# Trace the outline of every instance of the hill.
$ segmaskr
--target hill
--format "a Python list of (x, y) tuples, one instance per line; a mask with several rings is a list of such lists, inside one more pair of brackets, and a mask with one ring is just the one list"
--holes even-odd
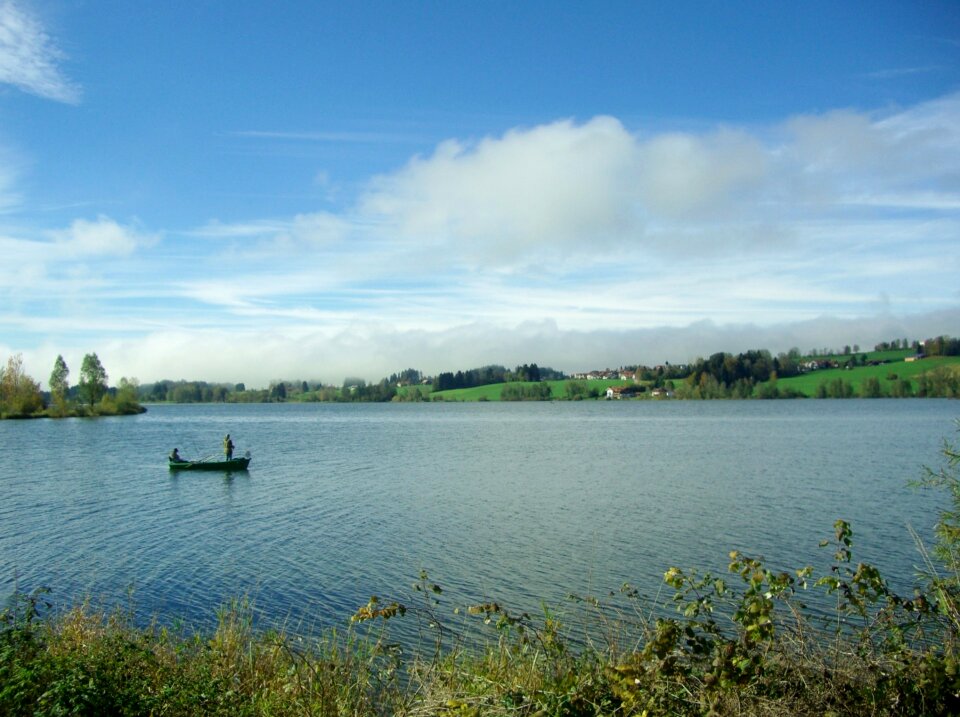
[[(780, 392), (792, 392), (807, 397), (843, 397), (835, 394), (844, 386), (849, 387), (849, 396), (878, 397), (905, 397), (949, 394), (949, 386), (940, 386), (944, 382), (956, 384), (960, 375), (960, 356), (930, 357), (913, 361), (905, 360), (906, 356), (885, 358), (883, 354), (867, 353), (868, 361), (882, 361), (886, 362), (846, 368), (833, 368), (810, 371), (794, 377), (776, 380), (775, 385)], [(757, 387), (757, 395), (762, 394), (764, 386), (769, 387), (772, 381)], [(957, 397), (955, 389), (950, 397)], [(948, 389), (948, 394), (943, 393), (942, 388)]]

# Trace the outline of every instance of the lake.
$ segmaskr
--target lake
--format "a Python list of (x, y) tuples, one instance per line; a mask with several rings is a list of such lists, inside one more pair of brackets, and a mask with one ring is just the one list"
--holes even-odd
[[(0, 422), (0, 492), (0, 593), (50, 586), (53, 600), (64, 605), (88, 596), (108, 604), (135, 602), (137, 614), (204, 624), (222, 601), (248, 594), (262, 619), (316, 628), (340, 623), (373, 595), (406, 599), (422, 568), (445, 589), (445, 607), (495, 599), (514, 609), (538, 610), (542, 601), (557, 606), (569, 593), (603, 595), (627, 581), (653, 596), (669, 566), (725, 572), (729, 549), (766, 557), (772, 567), (794, 569), (811, 562), (825, 567), (832, 551), (817, 546), (840, 517), (853, 523), (855, 560), (873, 561), (895, 586), (911, 585), (920, 561), (909, 528), (928, 540), (944, 495), (907, 487), (925, 465), (939, 466), (943, 438), (955, 439), (960, 402), (911, 400), (376, 404), (155, 405), (138, 417)], [(241, 453), (252, 452), (251, 470), (229, 474), (168, 471), (166, 456), (175, 445), (186, 458), (216, 454), (227, 431)]]

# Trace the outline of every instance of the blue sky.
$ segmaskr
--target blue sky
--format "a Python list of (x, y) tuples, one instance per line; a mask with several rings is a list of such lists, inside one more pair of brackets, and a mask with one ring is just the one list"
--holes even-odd
[(569, 371), (637, 363), (682, 362), (718, 351), (831, 347), (960, 332), (960, 12), (955, 2), (666, 3), (464, 2), (99, 2), (92, 0), (0, 0), (0, 358), (21, 352), (27, 371), (44, 383), (59, 352), (76, 374), (83, 354), (96, 350), (112, 379), (201, 379), (263, 385), (280, 378), (341, 382), (348, 374), (373, 380), (410, 366), (426, 372), (533, 362)]

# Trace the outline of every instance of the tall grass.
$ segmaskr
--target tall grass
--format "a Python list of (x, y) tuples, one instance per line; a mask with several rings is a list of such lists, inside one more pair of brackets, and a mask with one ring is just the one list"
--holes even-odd
[[(839, 520), (824, 545), (824, 565), (786, 571), (770, 568), (763, 560), (733, 552), (724, 576), (669, 567), (660, 593), (650, 599), (629, 585), (602, 597), (580, 596), (558, 609), (545, 607), (540, 615), (515, 613), (495, 601), (457, 607), (444, 604), (443, 590), (423, 574), (412, 598), (401, 601), (371, 598), (344, 627), (312, 637), (254, 626), (252, 605), (241, 599), (220, 607), (216, 628), (206, 632), (139, 624), (131, 609), (104, 610), (87, 603), (53, 614), (44, 591), (15, 594), (0, 615), (0, 714), (5, 715), (486, 715), (928, 715), (960, 713), (958, 634), (960, 627), (960, 487), (957, 449), (944, 445), (944, 466), (927, 474), (920, 484), (947, 492), (950, 505), (940, 513), (933, 550), (920, 549), (928, 567), (912, 595), (894, 594), (876, 567), (855, 561), (853, 529)], [(398, 621), (417, 620), (429, 639), (411, 653), (390, 639), (391, 627)], [(811, 593), (827, 599), (833, 607), (827, 614), (805, 607)], [(481, 639), (465, 636), (479, 627)]]

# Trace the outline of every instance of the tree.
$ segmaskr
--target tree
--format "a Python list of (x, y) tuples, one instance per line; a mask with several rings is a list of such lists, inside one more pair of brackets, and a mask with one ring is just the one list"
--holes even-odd
[(81, 396), (87, 399), (88, 404), (92, 406), (100, 400), (107, 391), (107, 374), (96, 353), (84, 355), (81, 368), (79, 386)]
[(879, 379), (876, 377), (867, 377), (862, 383), (860, 387), (860, 393), (862, 398), (878, 398), (883, 397), (883, 391)]
[(455, 378), (453, 372), (442, 372), (437, 375), (433, 385), (433, 391), (438, 392), (452, 389), (454, 387)]
[(541, 380), (540, 372), (538, 364), (534, 363), (529, 365), (525, 364), (517, 367), (515, 372), (517, 381), (536, 382)]
[(117, 412), (123, 414), (140, 412), (140, 405), (138, 400), (139, 390), (139, 381), (135, 378), (128, 379), (122, 376), (116, 398)]
[(67, 393), (69, 389), (69, 385), (68, 380), (69, 370), (62, 356), (58, 355), (49, 379), (49, 384), (53, 405), (51, 408), (52, 415), (63, 416), (67, 415)]
[(552, 392), (550, 386), (545, 383), (537, 383), (533, 385), (509, 384), (504, 386), (501, 391), (501, 401), (552, 400)]
[(890, 395), (893, 397), (898, 398), (913, 397), (913, 389), (911, 381), (906, 379), (894, 379), (890, 387)]
[(853, 396), (854, 392), (851, 384), (838, 377), (829, 381), (825, 380), (821, 381), (817, 388), (815, 396), (818, 398), (849, 398)]
[(49, 381), (49, 385), (51, 393), (59, 402), (63, 402), (69, 389), (68, 378), (69, 370), (62, 356), (58, 354)]
[(589, 396), (589, 387), (585, 381), (580, 381), (570, 380), (565, 383), (564, 388), (565, 397), (571, 400), (581, 400), (584, 398)]
[(168, 399), (176, 403), (193, 403), (200, 402), (202, 398), (200, 387), (195, 382), (178, 382), (168, 394)]
[(22, 354), (10, 356), (5, 368), (0, 371), (0, 414), (11, 416), (29, 416), (43, 410), (43, 399), (39, 388), (39, 384), (24, 372), (22, 362)]

